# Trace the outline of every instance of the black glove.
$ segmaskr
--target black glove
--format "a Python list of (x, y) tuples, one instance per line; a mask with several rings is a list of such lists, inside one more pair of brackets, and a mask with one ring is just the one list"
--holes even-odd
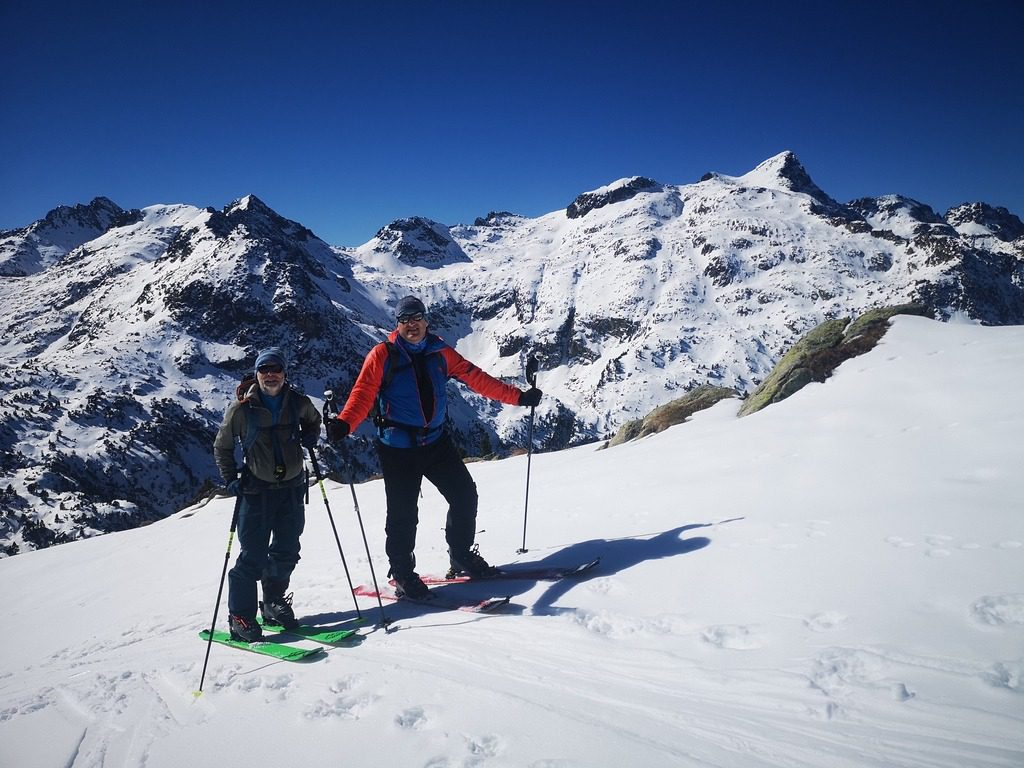
[(230, 496), (237, 496), (241, 494), (241, 483), (240, 479), (236, 478), (236, 479), (228, 483), (225, 488), (226, 493)]
[(539, 403), (542, 395), (542, 391), (535, 387), (533, 387), (526, 391), (520, 391), (518, 404), (522, 406), (536, 407)]
[(331, 442), (336, 443), (341, 442), (350, 432), (350, 427), (348, 423), (335, 417), (326, 419), (326, 429), (328, 438)]
[(319, 428), (305, 428), (301, 430), (300, 441), (302, 446), (307, 449), (312, 450), (316, 448), (319, 435)]

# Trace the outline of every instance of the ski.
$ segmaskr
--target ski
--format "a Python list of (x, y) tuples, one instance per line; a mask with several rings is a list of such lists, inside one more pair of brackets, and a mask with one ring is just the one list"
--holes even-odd
[(435, 585), (455, 583), (463, 583), (469, 581), (516, 580), (556, 580), (578, 576), (599, 565), (600, 557), (591, 561), (574, 566), (567, 567), (547, 566), (533, 566), (525, 565), (521, 567), (514, 564), (501, 567), (496, 575), (484, 577), (473, 577), (466, 575), (457, 575), (452, 577), (432, 575), (421, 576), (422, 581), (428, 585)]
[(356, 630), (351, 629), (337, 630), (329, 630), (322, 627), (301, 624), (289, 629), (277, 624), (265, 623), (260, 619), (260, 623), (265, 630), (276, 633), (293, 635), (328, 644), (336, 644), (342, 642), (356, 634)]
[(468, 601), (452, 599), (434, 592), (422, 599), (412, 598), (406, 595), (399, 597), (392, 589), (381, 589), (379, 592), (366, 585), (360, 585), (354, 589), (354, 594), (361, 596), (376, 598), (392, 601), (413, 603), (440, 610), (455, 610), (476, 613), (488, 613), (496, 611), (509, 604), (511, 600), (511, 595), (502, 597), (489, 598), (478, 601)]
[[(325, 649), (321, 647), (311, 648), (298, 647), (274, 642), (256, 642), (250, 643), (231, 639), (229, 631), (215, 630), (212, 637), (213, 642), (232, 647), (287, 661), (298, 661), (325, 653)], [(210, 630), (203, 630), (199, 632), (199, 637), (205, 641), (210, 641)]]

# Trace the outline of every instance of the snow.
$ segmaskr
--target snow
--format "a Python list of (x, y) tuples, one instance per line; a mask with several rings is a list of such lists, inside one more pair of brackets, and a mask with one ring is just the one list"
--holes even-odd
[[(73, 766), (201, 767), (247, 765), (528, 766), (535, 768), (614, 766), (1019, 766), (1024, 763), (1024, 486), (1024, 413), (1017, 385), (1024, 373), (1024, 327), (992, 327), (900, 316), (876, 350), (845, 363), (834, 377), (749, 417), (736, 419), (737, 401), (726, 401), (661, 434), (604, 451), (591, 446), (533, 457), (526, 555), (514, 554), (522, 542), (525, 457), (471, 465), (482, 499), (478, 541), (491, 562), (574, 563), (601, 556), (591, 578), (558, 582), (493, 582), (444, 588), (476, 597), (511, 593), (515, 610), (486, 617), (386, 604), (394, 631), (376, 628), (377, 604), (361, 598), (362, 640), (308, 664), (281, 663), (215, 644), (202, 696), (195, 697), (205, 649), (196, 632), (209, 625), (228, 534), (232, 501), (219, 499), (149, 526), (0, 559), (0, 597), (5, 611), (0, 672), (0, 765), (22, 768)], [(312, 489), (301, 561), (292, 581), (298, 614), (321, 624), (352, 625), (354, 605), (319, 493)], [(365, 583), (370, 576), (348, 486), (328, 482), (328, 497), (354, 580)], [(443, 501), (426, 485), (417, 554), (422, 572), (443, 571)], [(355, 487), (377, 575), (383, 576), (383, 485), (375, 480)]]

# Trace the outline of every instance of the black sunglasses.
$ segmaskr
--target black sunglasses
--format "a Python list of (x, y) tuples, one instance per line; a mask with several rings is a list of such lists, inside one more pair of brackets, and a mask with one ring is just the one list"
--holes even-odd
[(398, 322), (401, 324), (406, 324), (410, 322), (417, 321), (415, 322), (421, 321), (425, 319), (425, 314), (421, 312), (411, 314), (406, 314), (398, 317)]
[(284, 372), (284, 367), (279, 364), (266, 364), (258, 367), (257, 372), (261, 374), (280, 373)]

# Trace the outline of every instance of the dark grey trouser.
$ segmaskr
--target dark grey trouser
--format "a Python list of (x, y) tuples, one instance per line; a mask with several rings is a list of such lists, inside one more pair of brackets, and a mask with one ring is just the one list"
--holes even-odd
[(304, 528), (304, 505), (305, 487), (301, 481), (289, 487), (271, 487), (256, 493), (246, 493), (242, 495), (236, 532), (241, 551), (229, 575), (228, 609), (230, 613), (251, 619), (255, 617), (258, 607), (257, 581), (262, 581), (282, 594), (287, 587), (291, 574), (300, 558), (300, 537)]

